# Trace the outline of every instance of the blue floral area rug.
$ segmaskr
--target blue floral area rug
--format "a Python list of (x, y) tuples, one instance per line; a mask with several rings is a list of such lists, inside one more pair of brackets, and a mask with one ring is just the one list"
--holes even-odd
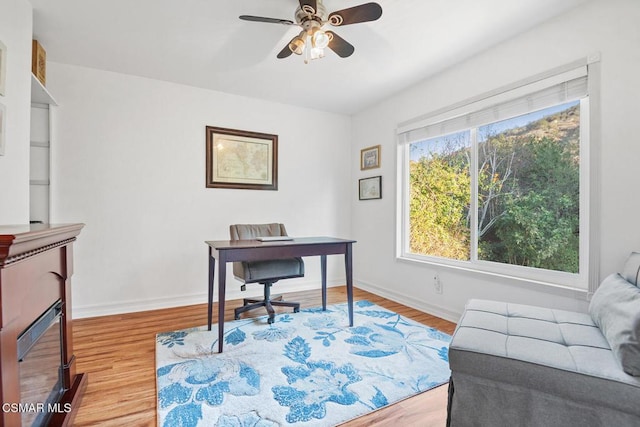
[(272, 325), (267, 324), (267, 316), (225, 323), (224, 352), (217, 354), (217, 327), (207, 332), (206, 327), (158, 334), (156, 346), (157, 402), (158, 426), (232, 426), (236, 427), (313, 426), (333, 426), (445, 383), (450, 375), (448, 360), (449, 335), (406, 318), (366, 301), (354, 303), (354, 326), (349, 328), (347, 304), (329, 306), (325, 312), (320, 308), (304, 309), (297, 313), (279, 314)]

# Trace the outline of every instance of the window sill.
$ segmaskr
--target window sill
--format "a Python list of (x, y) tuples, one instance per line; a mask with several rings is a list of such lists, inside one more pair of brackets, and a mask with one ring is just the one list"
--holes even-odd
[(454, 265), (434, 260), (422, 259), (406, 256), (397, 256), (396, 259), (400, 262), (442, 268), (464, 273), (476, 278), (489, 279), (493, 278), (502, 280), (502, 283), (506, 283), (523, 288), (529, 289), (550, 294), (586, 301), (590, 300), (591, 295), (588, 290), (576, 287), (536, 279), (526, 278), (508, 274), (485, 270), (459, 265)]

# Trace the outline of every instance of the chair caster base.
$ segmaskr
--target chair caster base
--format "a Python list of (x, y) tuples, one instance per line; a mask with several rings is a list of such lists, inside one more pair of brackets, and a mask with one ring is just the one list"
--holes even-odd
[(264, 299), (259, 299), (245, 298), (243, 301), (243, 306), (235, 308), (234, 315), (235, 320), (240, 320), (241, 314), (248, 311), (261, 307), (265, 307), (269, 315), (268, 320), (269, 325), (275, 323), (275, 316), (276, 314), (273, 306), (282, 307), (287, 307), (292, 308), (294, 313), (298, 313), (300, 310), (300, 303), (283, 301), (283, 299), (281, 295), (271, 297), (270, 293), (268, 291), (269, 287), (265, 286), (266, 291)]

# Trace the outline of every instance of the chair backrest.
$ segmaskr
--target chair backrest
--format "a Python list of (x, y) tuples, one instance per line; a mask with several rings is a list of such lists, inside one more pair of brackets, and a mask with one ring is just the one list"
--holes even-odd
[[(246, 282), (261, 282), (262, 279), (266, 279), (300, 277), (304, 276), (304, 263), (302, 258), (296, 257), (296, 258), (251, 262), (233, 262), (233, 273), (235, 277)], [(231, 240), (252, 240), (259, 237), (280, 236), (288, 236), (284, 225), (279, 223), (271, 223), (269, 224), (235, 224), (230, 226), (230, 234)]]
[(274, 223), (267, 224), (235, 224), (230, 226), (230, 236), (231, 240), (250, 240), (258, 237), (277, 236), (287, 236), (287, 233), (284, 224)]

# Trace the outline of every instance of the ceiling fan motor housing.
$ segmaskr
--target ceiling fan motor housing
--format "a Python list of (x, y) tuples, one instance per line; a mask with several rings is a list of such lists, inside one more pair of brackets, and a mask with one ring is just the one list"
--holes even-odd
[(326, 10), (323, 4), (319, 0), (317, 3), (317, 11), (314, 12), (312, 8), (306, 6), (302, 7), (298, 7), (296, 10), (295, 17), (296, 22), (306, 31), (316, 27), (321, 27), (326, 21)]

